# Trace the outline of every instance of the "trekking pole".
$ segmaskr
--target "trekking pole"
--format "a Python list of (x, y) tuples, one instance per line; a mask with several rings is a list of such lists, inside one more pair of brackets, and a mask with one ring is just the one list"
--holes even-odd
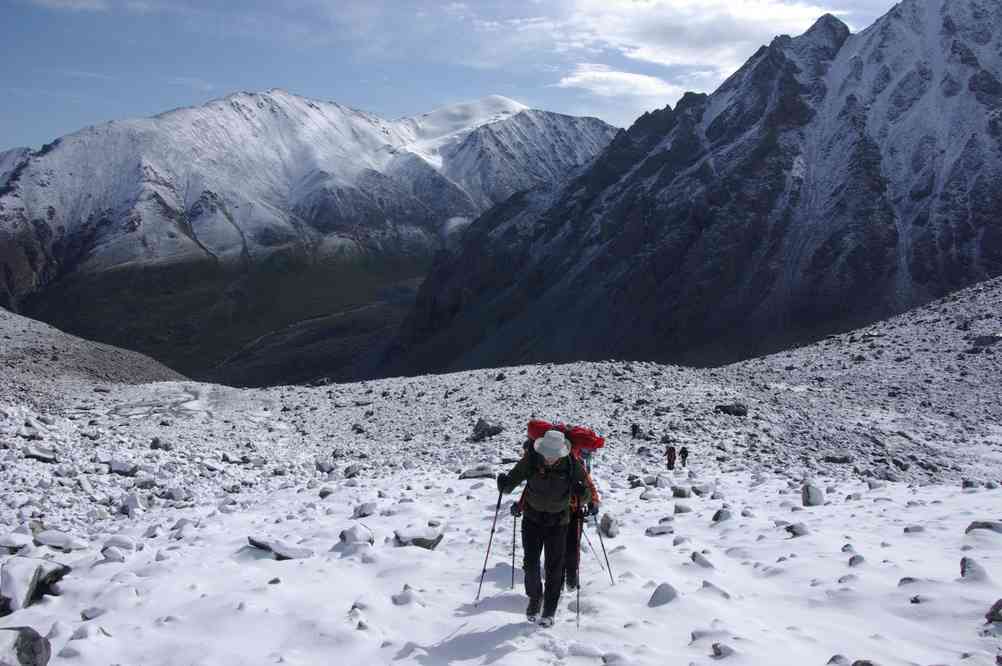
[(614, 579), (604, 542), (601, 529), (598, 522), (597, 516), (595, 516), (595, 523), (604, 557), (605, 557), (606, 565), (610, 578), (611, 584), (615, 585)]
[(580, 628), (581, 603), (580, 598), (581, 590), (580, 567), (581, 535), (583, 531), (584, 515), (582, 514), (578, 521), (577, 550), (578, 548), (576, 567), (576, 571), (577, 587), (576, 591), (577, 597), (577, 616), (576, 620), (578, 631)]
[(603, 572), (607, 569), (606, 568), (593, 545), (586, 531), (581, 531), (590, 549), (600, 566)]
[(487, 565), (492, 544), (496, 529), (498, 516), (502, 500), (503, 494), (499, 492), (499, 496), (497, 502), (496, 509), (489, 540), (487, 552), (481, 577), (474, 605), (478, 605), (481, 593), (483, 583), (486, 573)]
[(515, 561), (516, 555), (517, 533), (517, 522), (518, 516), (513, 514), (513, 532), (512, 555), (512, 568), (511, 587), (513, 591), (515, 588)]

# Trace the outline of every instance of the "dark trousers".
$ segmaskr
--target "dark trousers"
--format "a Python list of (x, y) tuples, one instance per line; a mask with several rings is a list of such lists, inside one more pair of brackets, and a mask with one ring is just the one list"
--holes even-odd
[(582, 521), (579, 513), (572, 511), (570, 522), (567, 527), (564, 561), (564, 565), (565, 577), (573, 581), (576, 585), (578, 581), (579, 564), (580, 556), (580, 532)]
[[(543, 614), (551, 616), (555, 613), (559, 600), (562, 585), (567, 529), (567, 525), (544, 525), (525, 518), (522, 523), (523, 561), (526, 594), (530, 598), (543, 598)], [(546, 575), (545, 596), (541, 576), (540, 557), (544, 550)]]

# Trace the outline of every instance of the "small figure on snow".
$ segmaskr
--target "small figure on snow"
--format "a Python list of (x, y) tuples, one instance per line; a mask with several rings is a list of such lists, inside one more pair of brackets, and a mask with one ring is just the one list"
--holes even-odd
[(687, 466), (687, 462), (689, 455), (689, 451), (687, 447), (683, 446), (680, 450), (680, 460), (682, 468)]
[(676, 459), (677, 454), (675, 445), (667, 445), (665, 455), (666, 453), (667, 470), (671, 471), (675, 469)]

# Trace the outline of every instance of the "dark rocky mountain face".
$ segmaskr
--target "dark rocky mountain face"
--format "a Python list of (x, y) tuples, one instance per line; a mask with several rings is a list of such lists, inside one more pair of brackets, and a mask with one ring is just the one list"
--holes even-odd
[(386, 365), (386, 372), (419, 372), (542, 361), (623, 358), (716, 365), (792, 345), (894, 314), (1002, 271), (1002, 4), (975, 0), (905, 0), (867, 30), (854, 35), (835, 17), (825, 16), (799, 38), (780, 37), (761, 49), (711, 96), (688, 94), (674, 107), (646, 114), (613, 141), (582, 176), (559, 188), (541, 188), (512, 199), (486, 213), (466, 231), (461, 248), (439, 257)]
[(195, 108), (177, 110), (149, 119), (119, 121), (86, 129), (34, 151), (20, 149), (0, 153), (0, 304), (78, 335), (146, 353), (193, 378), (244, 385), (303, 382), (322, 377), (351, 379), (396, 331), (436, 253), (481, 212), (518, 191), (560, 178), (586, 164), (612, 139), (616, 130), (599, 120), (532, 110), (505, 98), (491, 97), (392, 122), (332, 103), (317, 102), (280, 91), (238, 94)]

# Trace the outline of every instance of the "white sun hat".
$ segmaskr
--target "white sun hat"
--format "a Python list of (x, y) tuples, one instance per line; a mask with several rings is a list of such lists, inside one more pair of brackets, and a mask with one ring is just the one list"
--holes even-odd
[(560, 431), (551, 429), (545, 433), (543, 437), (536, 439), (534, 443), (534, 447), (535, 451), (547, 459), (563, 458), (569, 454), (570, 448), (568, 441)]

